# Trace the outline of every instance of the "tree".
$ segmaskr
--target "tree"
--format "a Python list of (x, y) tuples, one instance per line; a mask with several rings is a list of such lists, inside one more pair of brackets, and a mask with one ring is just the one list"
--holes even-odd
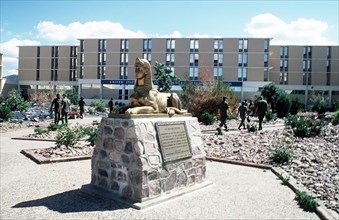
[(13, 89), (8, 94), (8, 98), (4, 101), (4, 105), (9, 107), (11, 110), (12, 111), (19, 111), (23, 112), (28, 110), (29, 107), (31, 107), (31, 103), (27, 101), (24, 100), (21, 95), (21, 90)]
[(282, 118), (285, 117), (289, 113), (291, 106), (291, 101), (288, 94), (283, 90), (277, 87), (272, 83), (263, 87), (261, 94), (271, 106), (272, 112), (277, 113), (278, 118)]
[(158, 81), (158, 91), (161, 92), (170, 92), (175, 81), (179, 81), (179, 78), (172, 74), (172, 70), (164, 65), (165, 64), (161, 63), (156, 62), (154, 66), (155, 71), (154, 75), (155, 77)]
[(313, 104), (312, 111), (316, 111), (318, 114), (325, 113), (327, 104), (328, 102), (328, 98), (323, 94), (325, 93), (319, 93), (317, 94), (313, 94), (310, 99), (311, 103)]

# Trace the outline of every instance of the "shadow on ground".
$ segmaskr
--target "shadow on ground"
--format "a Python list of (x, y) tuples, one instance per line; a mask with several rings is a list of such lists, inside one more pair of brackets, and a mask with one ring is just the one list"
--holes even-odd
[(86, 194), (79, 189), (76, 190), (73, 190), (57, 194), (39, 199), (21, 202), (13, 206), (12, 208), (26, 208), (40, 206), (44, 206), (51, 210), (56, 211), (62, 213), (82, 212), (101, 211), (112, 211), (116, 210), (127, 209), (131, 207), (124, 204), (116, 202), (112, 200), (102, 199), (90, 196), (91, 195)]

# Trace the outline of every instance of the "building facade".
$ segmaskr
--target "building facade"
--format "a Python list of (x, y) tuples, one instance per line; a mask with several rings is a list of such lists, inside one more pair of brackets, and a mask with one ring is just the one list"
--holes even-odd
[[(311, 92), (322, 92), (330, 98), (329, 105), (335, 100), (339, 98), (339, 91), (338, 46), (270, 46), (270, 38), (158, 38), (136, 39), (79, 39), (79, 45), (65, 46), (19, 46), (19, 86), (29, 93), (43, 89), (61, 90), (77, 86), (80, 95), (88, 99), (102, 99), (106, 100), (112, 98), (124, 102), (128, 100), (134, 86), (134, 62), (137, 57), (149, 60), (152, 66), (157, 62), (165, 64), (182, 82), (188, 79), (195, 83), (205, 81), (222, 80), (232, 88), (241, 99), (253, 99), (254, 95), (259, 94), (261, 88), (265, 85), (273, 82), (279, 87), (302, 99), (308, 104)], [(173, 90), (181, 90), (180, 85), (175, 85)]]

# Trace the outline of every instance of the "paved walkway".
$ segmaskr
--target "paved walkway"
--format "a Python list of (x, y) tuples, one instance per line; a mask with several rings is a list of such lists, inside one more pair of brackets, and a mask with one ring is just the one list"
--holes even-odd
[[(1, 213), (0, 219), (320, 219), (315, 213), (304, 212), (294, 199), (295, 195), (288, 187), (281, 185), (281, 182), (271, 171), (215, 162), (207, 162), (207, 179), (213, 182), (212, 186), (168, 201), (140, 211), (112, 201), (92, 197), (79, 190), (81, 186), (89, 183), (91, 174), (91, 161), (89, 160), (38, 165), (20, 153), (22, 149), (42, 148), (54, 146), (54, 143), (46, 142), (14, 140), (10, 137), (18, 137), (33, 132), (34, 127), (13, 132), (1, 133)], [(73, 126), (77, 121), (81, 124), (90, 123), (92, 119), (100, 121), (100, 117), (94, 118), (78, 119), (69, 121)]]

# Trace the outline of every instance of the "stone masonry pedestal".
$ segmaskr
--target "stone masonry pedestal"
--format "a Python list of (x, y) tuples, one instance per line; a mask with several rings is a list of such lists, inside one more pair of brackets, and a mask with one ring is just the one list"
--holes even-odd
[[(177, 116), (169, 118), (165, 113), (154, 117), (154, 115), (132, 115), (128, 116), (122, 115), (111, 116), (108, 118), (102, 118), (96, 143), (91, 162), (92, 171), (90, 184), (82, 186), (82, 190), (93, 195), (120, 201), (138, 209), (144, 208), (149, 206), (213, 184), (206, 179), (206, 158), (199, 124), (196, 118), (189, 116)], [(190, 156), (176, 160), (164, 162), (159, 139), (159, 132), (155, 126), (160, 123), (180, 123), (185, 124), (186, 132), (191, 154)]]

